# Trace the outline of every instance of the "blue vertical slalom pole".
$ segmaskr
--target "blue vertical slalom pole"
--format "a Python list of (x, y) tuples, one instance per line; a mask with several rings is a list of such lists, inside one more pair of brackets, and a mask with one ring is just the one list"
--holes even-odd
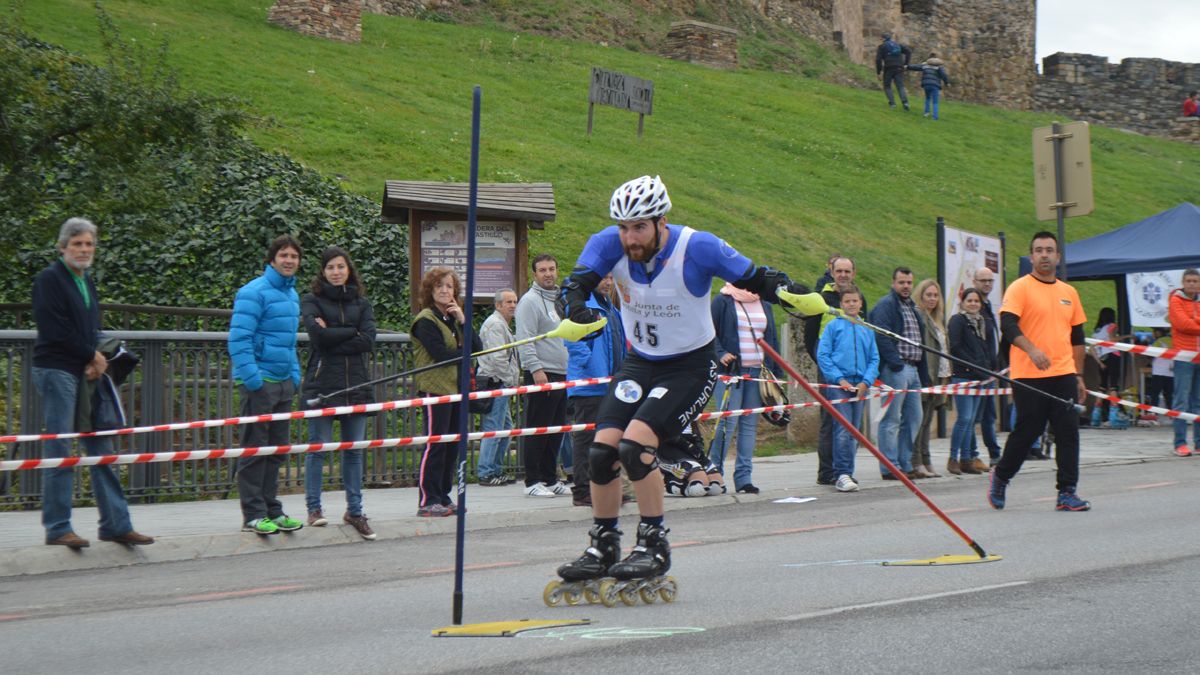
[(467, 396), (471, 388), (471, 360), (473, 329), (472, 315), (473, 309), (476, 230), (481, 103), (481, 88), (477, 84), (473, 89), (472, 127), (467, 230), (467, 259), (465, 287), (462, 357), (459, 376), (460, 391), (463, 395), (460, 403), (457, 475), (457, 505), (455, 572), (455, 584), (452, 605), (452, 620), (454, 625), (462, 625), (465, 533), (465, 521), (467, 513), (466, 472), (469, 444), (467, 438), (471, 422), (470, 403)]

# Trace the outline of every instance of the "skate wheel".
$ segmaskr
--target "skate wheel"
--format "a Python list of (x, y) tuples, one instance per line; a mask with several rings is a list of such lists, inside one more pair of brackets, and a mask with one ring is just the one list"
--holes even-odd
[(621, 602), (627, 606), (634, 606), (638, 604), (638, 591), (633, 586), (625, 585), (619, 589), (618, 594)]
[(678, 591), (678, 586), (676, 580), (672, 577), (667, 577), (658, 590), (659, 595), (664, 602), (669, 603), (674, 602)]
[(574, 606), (581, 604), (584, 599), (584, 594), (579, 588), (568, 588), (562, 593), (567, 605)]
[(586, 587), (583, 592), (584, 597), (589, 604), (597, 604), (601, 602), (601, 598), (600, 593), (595, 589), (590, 587)]
[(618, 591), (614, 582), (607, 579), (600, 582), (598, 593), (598, 599), (605, 607), (615, 607), (618, 600)]
[(553, 580), (546, 585), (543, 594), (544, 603), (549, 607), (553, 607), (559, 604), (563, 599), (563, 593), (561, 581)]
[(658, 598), (658, 594), (651, 587), (643, 587), (638, 590), (638, 593), (642, 601), (646, 604), (654, 604)]

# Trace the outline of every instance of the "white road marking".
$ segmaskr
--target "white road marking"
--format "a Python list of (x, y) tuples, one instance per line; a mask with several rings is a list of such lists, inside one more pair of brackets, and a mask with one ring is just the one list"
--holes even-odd
[(855, 611), (928, 600), (1013, 587), (1027, 584), (1030, 581), (1016, 581), (1000, 584), (968, 589), (964, 589), (932, 594), (841, 607), (801, 614), (792, 615), (781, 617), (779, 621), (797, 621)]

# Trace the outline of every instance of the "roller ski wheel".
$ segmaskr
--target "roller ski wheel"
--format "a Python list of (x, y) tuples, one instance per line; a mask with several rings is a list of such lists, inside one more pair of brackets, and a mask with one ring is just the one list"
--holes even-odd
[(599, 582), (598, 596), (601, 604), (610, 608), (615, 607), (618, 601), (620, 601), (619, 590), (615, 581), (611, 579), (604, 579)]
[(545, 587), (543, 593), (543, 600), (546, 606), (553, 607), (559, 604), (563, 601), (565, 595), (562, 582), (555, 580), (551, 580)]
[(678, 584), (674, 577), (668, 575), (658, 590), (658, 595), (664, 603), (673, 603), (677, 597), (678, 591)]

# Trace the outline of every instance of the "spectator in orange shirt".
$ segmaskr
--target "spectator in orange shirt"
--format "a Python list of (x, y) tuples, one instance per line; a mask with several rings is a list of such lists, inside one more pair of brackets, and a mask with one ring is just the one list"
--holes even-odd
[[(1169, 320), (1171, 324), (1175, 348), (1191, 351), (1200, 351), (1200, 270), (1189, 268), (1183, 272), (1183, 288), (1172, 291), (1169, 297)], [(1173, 409), (1183, 412), (1200, 413), (1200, 364), (1180, 360), (1175, 363)], [(1193, 441), (1195, 450), (1189, 450), (1187, 443), (1187, 421), (1174, 419), (1174, 441), (1176, 455), (1184, 456), (1200, 452), (1200, 423), (1193, 425)]]
[(988, 497), (994, 509), (1004, 509), (1006, 487), (1028, 456), (1033, 442), (1050, 422), (1057, 444), (1057, 511), (1087, 511), (1091, 505), (1077, 496), (1079, 447), (1078, 416), (1074, 406), (1052, 398), (1084, 401), (1087, 395), (1083, 379), (1085, 353), (1083, 327), (1086, 317), (1075, 288), (1056, 278), (1056, 269), (1060, 260), (1059, 242), (1054, 234), (1044, 231), (1034, 235), (1029, 248), (1033, 271), (1012, 284), (1004, 294), (1000, 318), (1002, 335), (1015, 347), (1010, 353), (1011, 375), (1019, 384), (1013, 388), (1013, 397), (1017, 410), (1017, 422), (1005, 445), (1000, 461), (992, 471)]

